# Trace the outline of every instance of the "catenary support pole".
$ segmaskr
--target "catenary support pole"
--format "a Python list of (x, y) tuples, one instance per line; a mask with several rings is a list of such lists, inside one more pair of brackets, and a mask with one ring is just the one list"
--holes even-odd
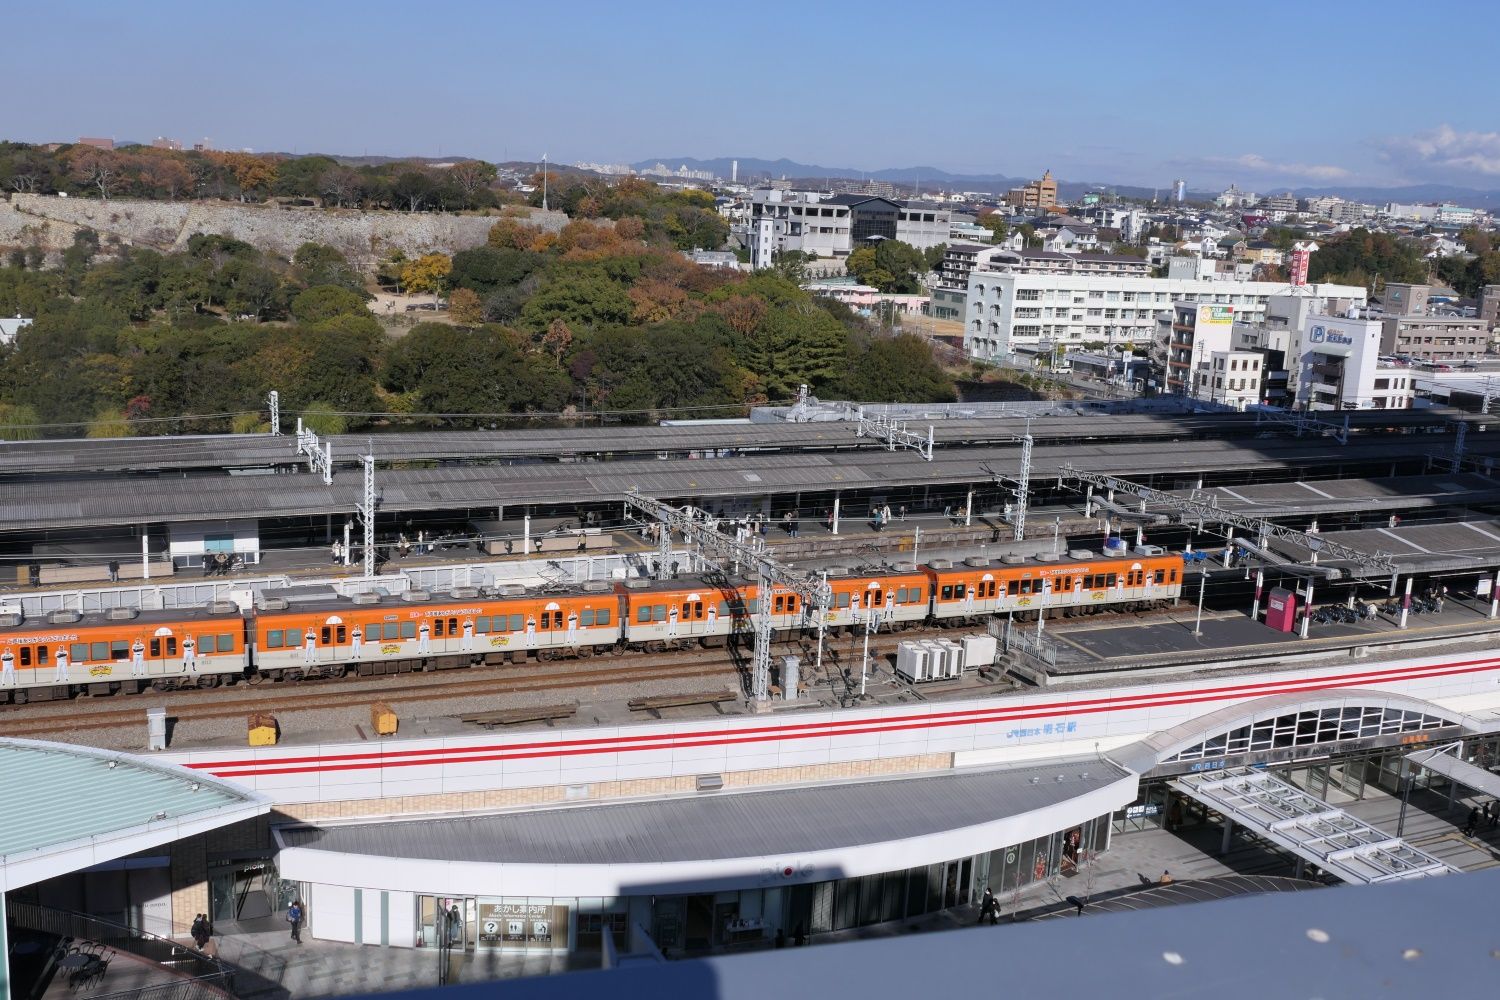
[(1493, 619), (1500, 615), (1500, 570), (1497, 570), (1495, 577), (1491, 587), (1491, 605), (1488, 618)]
[(1260, 607), (1263, 594), (1264, 582), (1264, 572), (1263, 567), (1258, 567), (1256, 571), (1256, 580), (1251, 615), (1252, 620), (1258, 620), (1260, 612)]
[(143, 579), (150, 580), (149, 545), (149, 533), (143, 529), (141, 540), (141, 551)]
[(1411, 603), (1411, 597), (1413, 578), (1409, 576), (1405, 584), (1405, 589), (1402, 602), (1398, 625), (1399, 628), (1404, 629), (1407, 627)]
[(833, 499), (832, 520), (831, 529), (833, 535), (839, 535), (840, 519), (840, 495), (836, 492)]
[(1310, 577), (1306, 587), (1306, 599), (1302, 609), (1302, 617), (1300, 633), (1301, 638), (1305, 639), (1309, 637), (1310, 623), (1314, 594), (1314, 584)]

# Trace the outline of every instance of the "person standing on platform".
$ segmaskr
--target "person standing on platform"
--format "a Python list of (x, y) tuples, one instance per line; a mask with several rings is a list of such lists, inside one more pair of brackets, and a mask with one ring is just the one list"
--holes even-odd
[(109, 581), (115, 583), (119, 583), (119, 576), (120, 564), (118, 560), (111, 560), (108, 564)]

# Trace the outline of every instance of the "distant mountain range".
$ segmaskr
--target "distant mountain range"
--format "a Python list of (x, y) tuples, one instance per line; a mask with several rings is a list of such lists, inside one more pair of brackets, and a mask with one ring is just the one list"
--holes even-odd
[[(799, 180), (834, 179), (862, 179), (902, 185), (917, 184), (977, 191), (1002, 192), (1034, 179), (1001, 175), (954, 174), (932, 166), (917, 166), (866, 171), (806, 164), (786, 159), (769, 160), (742, 156), (738, 159), (740, 180), (766, 177)], [(1337, 186), (1294, 188), (1291, 192), (1300, 197), (1337, 196), (1366, 203), (1447, 201), (1475, 208), (1500, 209), (1500, 191), (1486, 191), (1443, 184), (1425, 184), (1395, 187)], [(1089, 191), (1110, 191), (1125, 197), (1167, 197), (1167, 188), (1059, 180), (1059, 196), (1071, 200)], [(660, 157), (630, 164), (639, 171), (661, 163), (673, 169), (684, 165), (693, 170), (706, 170), (728, 179), (734, 158)], [(1188, 191), (1190, 200), (1212, 200), (1220, 191)], [(1271, 186), (1259, 193), (1278, 193), (1288, 190), (1283, 186)], [(1257, 185), (1244, 185), (1249, 190)]]

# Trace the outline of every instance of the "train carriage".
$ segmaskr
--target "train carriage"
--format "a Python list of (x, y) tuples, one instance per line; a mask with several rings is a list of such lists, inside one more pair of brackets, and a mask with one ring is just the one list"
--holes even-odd
[(1148, 607), (1176, 599), (1181, 594), (1182, 556), (1168, 554), (1159, 556), (1105, 556), (1084, 560), (1034, 559), (1011, 562), (971, 558), (956, 566), (938, 559), (924, 567), (933, 591), (933, 617), (940, 622), (969, 623), (989, 614), (1027, 613), (1061, 608), (1066, 612), (1097, 609), (1124, 610)]
[[(654, 651), (698, 645), (719, 645), (731, 634), (750, 634), (753, 630), (751, 616), (758, 612), (758, 589), (756, 584), (704, 580), (700, 576), (661, 581), (634, 580), (618, 587), (624, 605), (625, 641), (630, 647)], [(808, 624), (802, 598), (795, 592), (777, 589), (772, 594), (773, 628), (779, 633), (789, 633)]]
[(15, 614), (0, 615), (0, 701), (20, 702), (66, 698), (79, 691), (100, 695), (122, 690), (130, 694), (148, 687), (161, 690), (187, 686), (208, 687), (243, 677), (250, 663), (245, 643), (243, 619), (234, 603), (216, 603), (200, 608), (164, 610), (113, 609), (100, 613), (55, 612), (46, 618), (27, 619)]
[(410, 590), (395, 600), (367, 594), (288, 606), (285, 602), (265, 602), (255, 620), (258, 668), (265, 675), (290, 679), (355, 672), (366, 675), (517, 660), (532, 655), (544, 660), (569, 655), (587, 656), (613, 648), (619, 637), (618, 598), (607, 589), (584, 588), (564, 594), (529, 594), (516, 587), (516, 594), (481, 597), (474, 589), (434, 594)]
[(828, 584), (832, 593), (833, 605), (824, 611), (824, 624), (830, 628), (865, 629), (873, 611), (875, 627), (879, 630), (899, 630), (924, 621), (929, 615), (930, 590), (928, 576), (914, 567), (864, 575), (854, 574), (840, 567), (829, 567), (826, 571)]

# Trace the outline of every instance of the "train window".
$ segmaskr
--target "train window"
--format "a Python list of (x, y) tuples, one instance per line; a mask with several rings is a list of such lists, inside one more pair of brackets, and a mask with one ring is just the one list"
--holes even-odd
[(513, 614), (509, 616), (509, 631), (520, 631), (524, 629), (525, 625), (525, 619), (523, 614)]
[(954, 586), (954, 597), (957, 599), (964, 599), (966, 592), (966, 584), (962, 583), (956, 583)]
[(952, 585), (944, 585), (941, 590), (941, 599), (945, 601), (953, 599), (954, 594), (953, 593), (954, 589)]
[(444, 622), (442, 618), (434, 618), (431, 622), (432, 633), (434, 637), (442, 637), (444, 633)]
[(22, 646), (20, 649), (20, 667), (30, 667), (32, 658), (32, 649), (28, 646)]
[(124, 660), (129, 658), (129, 641), (121, 640), (110, 642), (109, 658), (113, 660)]
[(215, 645), (213, 636), (209, 635), (201, 635), (196, 637), (197, 639), (196, 649), (200, 655), (213, 653)]
[(665, 621), (667, 617), (667, 610), (665, 604), (654, 605), (652, 609), (652, 616), (653, 620), (658, 622)]
[(37, 665), (40, 667), (45, 667), (49, 660), (49, 646), (42, 645), (37, 647)]
[[(337, 626), (335, 637), (337, 643), (342, 644), (347, 643), (347, 627), (343, 625)], [(220, 647), (220, 651), (225, 651), (225, 647), (221, 643)]]
[(174, 637), (168, 637), (166, 640), (166, 651), (168, 657), (175, 657), (177, 654), (177, 639)]
[(837, 608), (847, 608), (850, 604), (850, 595), (847, 593), (838, 593), (836, 596), (835, 604)]
[(596, 612), (595, 621), (596, 625), (604, 626), (609, 625), (612, 617), (610, 609), (600, 609)]
[(1175, 568), (1170, 571), (1170, 581), (1174, 583), (1178, 581), (1178, 572)]
[[(217, 637), (217, 648), (218, 652), (233, 652), (235, 647), (235, 642), (233, 634), (219, 634)], [(341, 636), (340, 641), (343, 641), (342, 636), (343, 628), (340, 629)]]
[(87, 661), (88, 657), (88, 643), (72, 643), (69, 648), (69, 653), (71, 658), (74, 663), (81, 663)]
[(993, 598), (997, 596), (997, 582), (992, 580), (988, 584), (988, 597)]
[[(267, 649), (283, 648), (283, 632), (279, 629), (271, 629), (266, 631), (264, 644)], [(151, 657), (160, 657), (160, 641), (154, 638), (151, 642)]]
[(1166, 581), (1166, 571), (1159, 569), (1155, 571), (1154, 578), (1155, 585), (1163, 585)]
[(758, 599), (750, 599), (745, 602), (746, 614), (753, 615), (758, 613), (759, 607)]
[(400, 627), (398, 623), (384, 623), (381, 627), (381, 638), (384, 640), (396, 640), (400, 638)]
[(590, 627), (594, 625), (594, 618), (595, 612), (591, 609), (585, 609), (579, 613), (579, 623), (580, 627)]
[(704, 619), (704, 604), (701, 600), (694, 603), (694, 617), (699, 620)]
[(107, 660), (110, 656), (110, 644), (106, 641), (104, 642), (94, 642), (90, 644), (90, 649), (89, 660)]
[(448, 633), (450, 636), (458, 634), (459, 630), (458, 625), (458, 621), (456, 617), (449, 617), (447, 620)]
[(412, 621), (400, 622), (401, 635), (402, 639), (412, 639), (416, 637), (417, 629), (416, 623)]
[[(324, 625), (320, 630), (319, 642), (324, 646), (331, 644), (332, 634), (330, 626)], [(200, 649), (204, 647), (200, 642)]]
[(640, 606), (637, 611), (637, 621), (640, 623), (648, 623), (651, 619), (651, 609), (647, 606)]
[(1115, 587), (1119, 581), (1119, 576), (1115, 573), (1106, 574), (1105, 587)]
[(913, 602), (920, 602), (924, 600), (924, 590), (920, 587), (915, 587), (910, 589), (910, 600)]
[[(284, 639), (286, 648), (296, 648), (301, 646), (303, 642), (303, 635), (301, 631), (296, 629), (289, 629), (284, 631)], [(171, 648), (175, 641), (169, 639), (169, 652), (174, 652)]]

